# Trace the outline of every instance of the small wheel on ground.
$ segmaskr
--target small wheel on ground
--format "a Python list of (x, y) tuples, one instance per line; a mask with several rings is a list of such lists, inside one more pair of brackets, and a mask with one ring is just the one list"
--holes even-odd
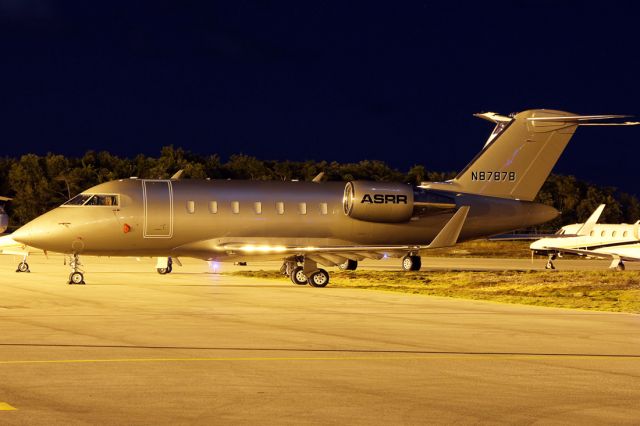
[(157, 272), (162, 275), (167, 274), (169, 272), (168, 268), (157, 268)]
[(555, 268), (554, 264), (550, 261), (545, 265), (545, 269), (550, 270), (554, 270)]
[(69, 284), (85, 284), (83, 277), (83, 274), (80, 272), (72, 272), (69, 277)]
[(625, 265), (621, 260), (617, 266), (616, 266), (615, 270), (620, 271), (624, 271), (625, 269)]
[(168, 264), (167, 268), (166, 269), (166, 273), (171, 273), (172, 271), (172, 264)]
[(305, 274), (302, 266), (296, 266), (291, 272), (291, 273), (290, 277), (293, 283), (297, 285), (306, 285), (307, 283), (307, 278)]
[(408, 255), (402, 258), (402, 269), (405, 271), (416, 271), (420, 270), (421, 266), (421, 257), (419, 256), (412, 256)]
[(329, 282), (329, 275), (327, 271), (323, 269), (319, 269), (314, 272), (308, 277), (308, 281), (311, 286), (316, 287), (325, 287)]
[(339, 269), (342, 270), (348, 270), (352, 271), (357, 269), (358, 264), (357, 260), (348, 259), (343, 263), (338, 265)]
[(24, 261), (19, 263), (17, 268), (16, 272), (30, 272), (28, 263)]

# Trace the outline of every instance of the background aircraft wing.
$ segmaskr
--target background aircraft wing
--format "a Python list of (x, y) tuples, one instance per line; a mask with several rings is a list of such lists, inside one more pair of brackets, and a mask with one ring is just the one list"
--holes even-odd
[(600, 251), (581, 249), (564, 248), (554, 247), (548, 247), (548, 251), (556, 251), (562, 253), (567, 253), (603, 259), (619, 259), (627, 261), (640, 261), (640, 247), (634, 248), (626, 247), (618, 249), (619, 250)]

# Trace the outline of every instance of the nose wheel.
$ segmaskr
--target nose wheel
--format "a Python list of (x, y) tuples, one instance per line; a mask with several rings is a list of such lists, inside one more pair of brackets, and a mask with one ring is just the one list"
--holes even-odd
[(16, 272), (20, 273), (27, 272), (27, 273), (30, 272), (29, 266), (27, 262), (25, 261), (23, 261), (19, 263), (17, 267)]
[(83, 274), (80, 270), (80, 266), (81, 264), (79, 260), (79, 254), (73, 254), (70, 261), (70, 265), (72, 270), (71, 275), (70, 273), (69, 278), (68, 285), (84, 285), (85, 283)]

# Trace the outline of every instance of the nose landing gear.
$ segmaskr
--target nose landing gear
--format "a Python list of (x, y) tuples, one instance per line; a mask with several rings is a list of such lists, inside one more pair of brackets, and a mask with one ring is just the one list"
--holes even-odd
[(29, 266), (27, 262), (24, 260), (20, 262), (17, 267), (16, 272), (20, 273), (25, 272), (30, 272)]
[(69, 276), (69, 280), (68, 284), (71, 285), (85, 284), (83, 274), (80, 269), (81, 264), (79, 260), (79, 255), (75, 252), (71, 257), (69, 263), (71, 267), (72, 271)]

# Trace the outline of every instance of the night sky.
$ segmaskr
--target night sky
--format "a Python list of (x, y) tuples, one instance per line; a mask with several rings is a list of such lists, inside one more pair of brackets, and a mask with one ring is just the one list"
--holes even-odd
[[(404, 171), (418, 162), (433, 171), (459, 170), (479, 151), (491, 130), (491, 124), (471, 116), (474, 112), (493, 111), (505, 114), (530, 108), (555, 108), (584, 114), (621, 113), (640, 115), (640, 9), (600, 1), (598, 7), (579, 2), (559, 7), (555, 2), (536, 1), (513, 7), (489, 3), (472, 7), (457, 2), (277, 2), (277, 6), (262, 2), (56, 2), (44, 0), (0, 0), (0, 45), (1, 59), (0, 128), (2, 155), (53, 152), (79, 156), (89, 149), (107, 150), (119, 155), (158, 155), (162, 146), (172, 144), (202, 154), (219, 153), (223, 159), (240, 152), (264, 159), (323, 160), (345, 162), (379, 158)], [(640, 127), (622, 128), (581, 128), (554, 171), (639, 194), (635, 173), (640, 155)]]

